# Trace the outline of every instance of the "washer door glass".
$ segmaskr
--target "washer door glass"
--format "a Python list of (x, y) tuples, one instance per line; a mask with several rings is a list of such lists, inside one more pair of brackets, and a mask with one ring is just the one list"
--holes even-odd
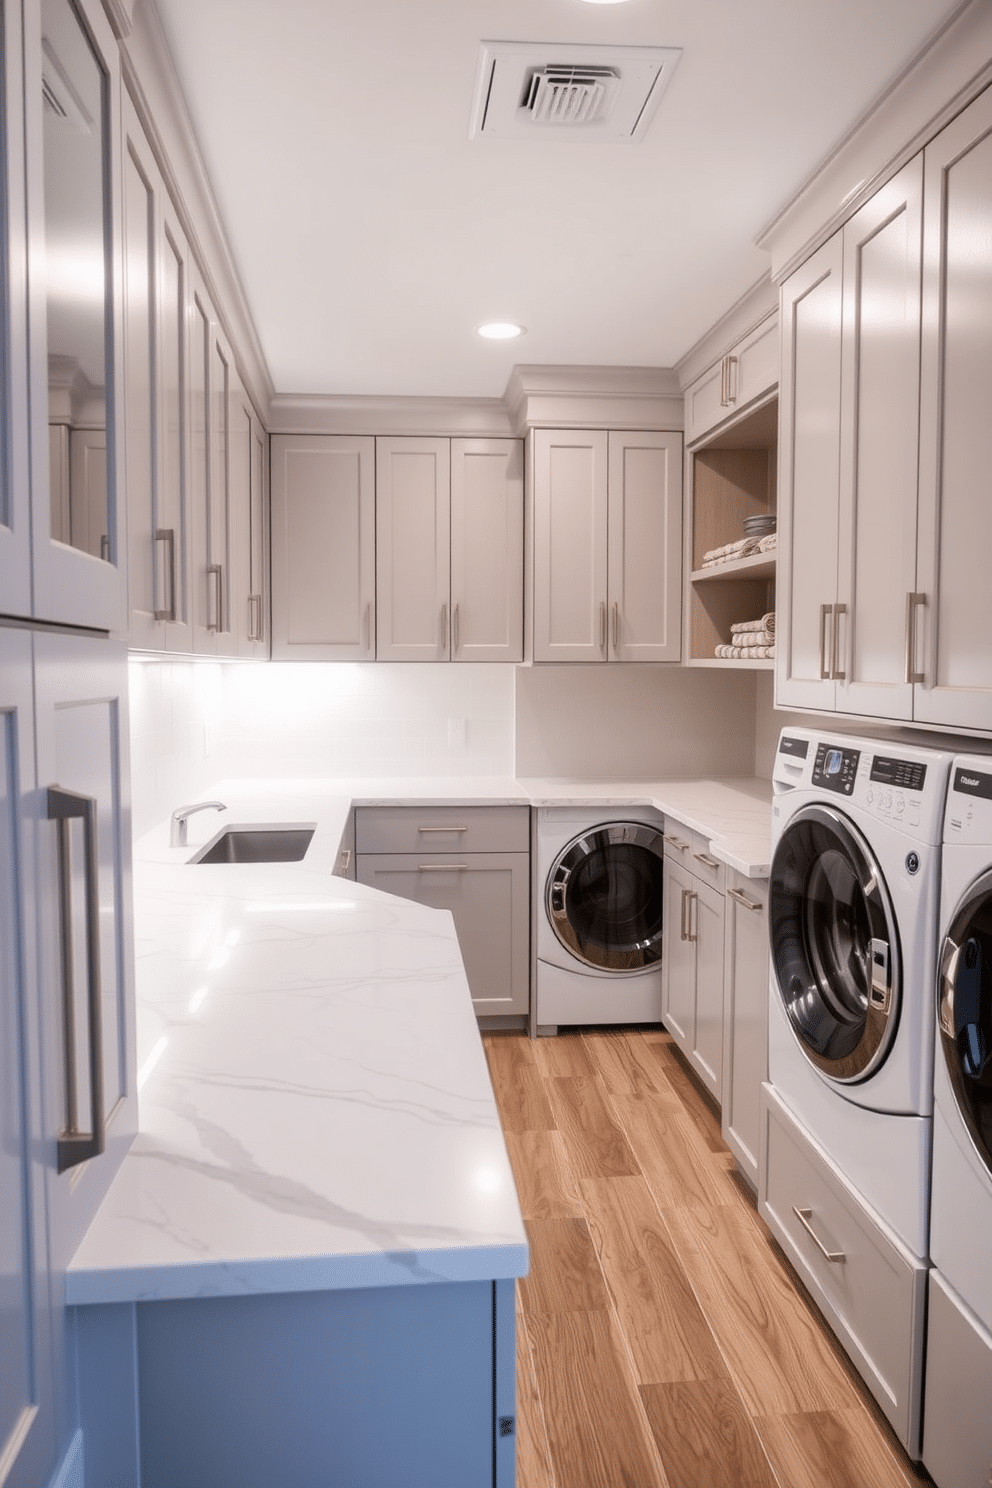
[(882, 875), (864, 838), (843, 814), (825, 805), (800, 808), (783, 832), (773, 856), (769, 896), (769, 924), (772, 964), (780, 996), (793, 1030), (809, 1060), (833, 1079), (850, 1084), (867, 1078), (884, 1062), (896, 1030), (901, 988), (899, 945), (892, 907)]
[(968, 1130), (982, 1159), (992, 1172), (992, 872), (988, 872), (973, 884), (956, 911), (941, 949), (938, 988), (940, 1041), (954, 1093)]
[(662, 951), (663, 879), (663, 837), (652, 827), (626, 822), (602, 824), (575, 838), (557, 858), (546, 885), (546, 908), (550, 922), (561, 943), (583, 964), (605, 971), (630, 972), (660, 962)]

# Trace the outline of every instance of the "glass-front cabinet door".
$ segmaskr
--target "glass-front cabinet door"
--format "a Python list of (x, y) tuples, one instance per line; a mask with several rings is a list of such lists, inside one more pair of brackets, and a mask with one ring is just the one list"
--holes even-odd
[(126, 615), (126, 567), (122, 430), (120, 187), (120, 93), (116, 42), (100, 7), (75, 0), (25, 0), (25, 20), (29, 311), (32, 403), (33, 556), (35, 617), (105, 629), (123, 629)]

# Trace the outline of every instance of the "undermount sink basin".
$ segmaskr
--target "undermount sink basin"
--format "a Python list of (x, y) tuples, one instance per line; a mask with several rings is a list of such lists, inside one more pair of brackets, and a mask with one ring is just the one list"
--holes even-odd
[(260, 827), (227, 829), (198, 855), (190, 860), (191, 864), (248, 864), (286, 862), (297, 862), (303, 859), (314, 833), (315, 828), (306, 826), (268, 828)]

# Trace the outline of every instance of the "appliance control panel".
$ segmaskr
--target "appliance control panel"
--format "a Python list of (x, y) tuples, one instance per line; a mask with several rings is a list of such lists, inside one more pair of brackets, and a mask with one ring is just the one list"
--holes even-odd
[(852, 795), (857, 777), (860, 751), (822, 742), (818, 742), (811, 778), (814, 786), (822, 787), (846, 796)]
[(945, 841), (968, 841), (978, 844), (992, 844), (992, 757), (972, 756), (957, 756), (954, 761), (951, 772), (945, 818)]

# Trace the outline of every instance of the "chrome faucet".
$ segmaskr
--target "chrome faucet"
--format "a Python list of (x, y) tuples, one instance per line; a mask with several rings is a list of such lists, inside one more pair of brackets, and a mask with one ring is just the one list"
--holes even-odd
[(170, 835), (170, 848), (179, 848), (187, 846), (188, 819), (190, 815), (205, 809), (226, 810), (226, 804), (218, 801), (200, 802), (178, 808), (172, 813)]

